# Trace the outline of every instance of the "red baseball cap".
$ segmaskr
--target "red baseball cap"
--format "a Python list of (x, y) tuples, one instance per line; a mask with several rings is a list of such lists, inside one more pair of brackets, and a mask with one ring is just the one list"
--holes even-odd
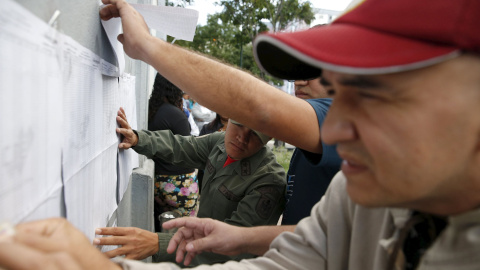
[(417, 69), (435, 64), (456, 57), (463, 51), (480, 52), (480, 0), (366, 0), (360, 1), (329, 25), (291, 33), (268, 33), (257, 36), (253, 45), (255, 58), (261, 69), (275, 77), (286, 79), (309, 79), (319, 77), (323, 68), (337, 72), (362, 75), (385, 74)]

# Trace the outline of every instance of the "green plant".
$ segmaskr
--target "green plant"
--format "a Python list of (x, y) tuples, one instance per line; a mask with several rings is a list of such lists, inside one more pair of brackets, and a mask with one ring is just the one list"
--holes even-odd
[(284, 167), (285, 171), (286, 174), (288, 172), (291, 156), (292, 158), (293, 151), (286, 148), (282, 146), (283, 147), (274, 147), (272, 150), (276, 157), (278, 163)]

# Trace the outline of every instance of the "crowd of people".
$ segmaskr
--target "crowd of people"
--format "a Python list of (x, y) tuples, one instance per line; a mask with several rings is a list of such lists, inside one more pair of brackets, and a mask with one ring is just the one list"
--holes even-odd
[[(196, 269), (478, 269), (480, 265), (480, 117), (480, 36), (477, 29), (480, 25), (480, 0), (373, 0), (355, 1), (348, 11), (329, 25), (291, 33), (267, 33), (257, 36), (253, 44), (255, 58), (261, 69), (275, 77), (297, 81), (298, 88), (320, 84), (329, 98), (307, 99), (293, 97), (244, 72), (152, 37), (143, 18), (125, 0), (101, 0), (106, 6), (99, 11), (103, 21), (120, 16), (124, 33), (118, 37), (129, 56), (152, 65), (159, 73), (206, 107), (229, 120), (226, 131), (200, 137), (175, 135), (170, 131), (136, 131), (131, 129), (121, 109), (117, 118), (121, 127), (116, 130), (125, 137), (118, 148), (132, 148), (139, 153), (165, 161), (183, 161), (182, 166), (205, 169), (199, 217), (182, 217), (163, 224), (164, 229), (179, 228), (164, 244), (159, 243), (160, 237), (146, 237), (149, 244), (139, 250), (150, 255), (162, 248), (161, 255), (172, 254), (176, 262), (146, 263), (126, 258), (110, 259), (91, 245), (85, 236), (64, 219), (57, 218), (19, 224), (9, 242), (0, 242), (0, 267), (10, 269), (180, 269), (180, 265), (200, 264)], [(324, 195), (322, 190), (308, 216), (293, 225), (280, 226), (269, 223), (280, 217), (286, 200), (285, 223), (297, 208), (289, 204), (303, 194), (297, 171), (289, 172), (289, 181), (282, 173), (272, 174), (278, 168), (263, 146), (270, 136), (297, 146), (312, 171), (310, 181), (325, 181), (318, 169), (323, 166), (331, 166), (333, 172), (341, 159), (340, 169), (331, 180)], [(222, 261), (246, 254), (252, 258), (211, 265), (216, 260), (202, 261), (204, 254), (215, 256), (226, 255)], [(262, 174), (261, 186), (247, 184), (247, 176)], [(235, 178), (211, 181), (234, 171)], [(267, 226), (248, 224), (255, 216)], [(205, 192), (211, 193), (203, 216)], [(282, 193), (287, 183), (293, 187), (286, 195)]]

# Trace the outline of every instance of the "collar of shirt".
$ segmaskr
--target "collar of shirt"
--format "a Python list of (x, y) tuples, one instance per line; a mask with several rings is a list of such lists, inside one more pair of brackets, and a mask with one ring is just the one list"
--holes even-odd
[(223, 168), (224, 168), (230, 164), (235, 162), (239, 160), (236, 160), (227, 155), (227, 158), (223, 166)]

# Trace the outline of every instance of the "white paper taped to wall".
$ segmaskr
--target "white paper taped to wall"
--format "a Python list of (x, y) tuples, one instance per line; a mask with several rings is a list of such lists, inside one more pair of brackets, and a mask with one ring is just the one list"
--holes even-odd
[[(50, 27), (19, 4), (10, 0), (0, 0), (0, 7), (0, 100), (0, 121), (5, 131), (0, 136), (0, 222), (7, 221), (13, 224), (25, 221), (64, 215), (92, 240), (94, 236), (94, 228), (106, 226), (117, 206), (117, 154), (116, 115), (119, 105), (118, 80), (109, 76), (117, 69), (71, 38)], [(123, 107), (135, 108), (135, 78), (131, 78), (132, 83), (121, 85), (131, 95)], [(137, 117), (133, 111), (130, 118)]]
[(57, 58), (58, 52), (55, 30), (49, 28), (46, 24), (26, 10), (16, 2), (1, 0), (0, 5), (0, 119), (3, 131), (0, 137), (0, 217), (1, 221), (8, 221), (14, 224), (27, 219), (48, 201), (59, 207), (46, 209), (43, 213), (43, 217), (59, 215), (61, 200), (55, 195), (61, 187), (61, 163), (63, 108), (62, 98), (63, 94), (61, 68)]
[(194, 36), (199, 14), (198, 11), (190, 9), (178, 7), (161, 6), (157, 6), (138, 4), (131, 4), (144, 18), (149, 27), (178, 39), (189, 41), (193, 41)]
[[(193, 41), (194, 36), (199, 14), (196, 10), (177, 7), (147, 5), (139, 4), (131, 4), (144, 18), (148, 26), (158, 31), (171, 36), (176, 39), (180, 39), (188, 41)], [(122, 33), (121, 21), (120, 18), (113, 18), (108, 21), (102, 21), (102, 24), (107, 34), (109, 40), (115, 53), (119, 67), (119, 73), (115, 75), (118, 77), (123, 74), (125, 62), (123, 49), (123, 45), (117, 40), (117, 36)]]
[(123, 74), (125, 65), (125, 61), (123, 49), (123, 45), (117, 40), (117, 36), (122, 33), (121, 21), (120, 18), (113, 18), (107, 21), (101, 21), (111, 45), (114, 52), (116, 56), (118, 65), (118, 69), (116, 73), (113, 73), (113, 76), (119, 77)]

